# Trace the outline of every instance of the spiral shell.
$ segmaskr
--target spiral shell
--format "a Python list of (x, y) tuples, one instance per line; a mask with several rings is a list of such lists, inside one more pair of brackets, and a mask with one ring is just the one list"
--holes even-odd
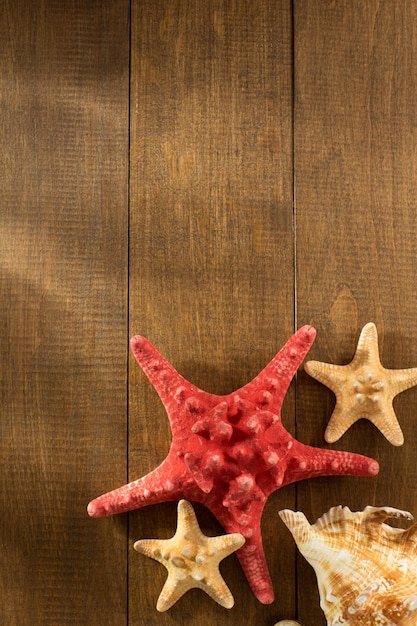
[(320, 605), (325, 614), (328, 626), (389, 626), (393, 625), (412, 626), (417, 625), (417, 523), (407, 529), (395, 528), (383, 522), (390, 518), (402, 518), (409, 521), (413, 519), (410, 513), (389, 507), (367, 507), (361, 512), (353, 512), (347, 507), (338, 506), (331, 509), (311, 526), (303, 513), (286, 510), (280, 512), (280, 516), (291, 532), (300, 551), (316, 572), (320, 597)]

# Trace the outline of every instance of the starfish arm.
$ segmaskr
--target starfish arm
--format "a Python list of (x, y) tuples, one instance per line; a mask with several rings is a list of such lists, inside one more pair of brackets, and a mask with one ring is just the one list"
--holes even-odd
[(254, 594), (261, 603), (266, 604), (271, 604), (274, 600), (274, 592), (268, 566), (262, 544), (262, 539), (260, 529), (254, 529), (254, 533), (236, 553), (249, 584)]
[(293, 455), (297, 460), (292, 471), (291, 466), (288, 467), (283, 484), (285, 485), (295, 481), (321, 476), (341, 475), (364, 476), (375, 476), (379, 471), (379, 465), (377, 461), (363, 455), (348, 452), (317, 448), (295, 442)]
[(343, 410), (341, 405), (337, 403), (325, 431), (324, 438), (326, 442), (333, 443), (339, 440), (344, 434), (361, 416), (356, 411)]
[(185, 482), (183, 476), (172, 471), (173, 467), (169, 455), (157, 468), (143, 477), (116, 489), (104, 494), (90, 502), (87, 508), (88, 514), (92, 517), (102, 517), (141, 508), (148, 505), (164, 502), (178, 500), (184, 493)]
[(217, 556), (217, 559), (219, 563), (225, 558), (240, 548), (244, 545), (245, 541), (244, 537), (239, 533), (230, 533), (230, 534), (213, 537), (205, 537), (206, 541), (210, 544), (210, 546)]
[(221, 524), (227, 533), (239, 533), (245, 537), (245, 542), (240, 549), (237, 550), (236, 555), (239, 561), (250, 586), (254, 594), (261, 603), (266, 604), (271, 604), (274, 600), (274, 591), (263, 547), (261, 531), (261, 519), (264, 506), (264, 502), (254, 501), (252, 505), (250, 515), (241, 517), (237, 511), (238, 520), (236, 517), (236, 513), (226, 507), (221, 507), (214, 502), (206, 502), (205, 504), (212, 512)]
[(171, 424), (175, 423), (175, 418), (177, 417), (178, 407), (185, 405), (191, 413), (198, 412), (198, 407), (202, 405), (211, 408), (219, 402), (219, 398), (200, 389), (185, 379), (159, 352), (147, 339), (141, 336), (134, 336), (130, 342), (132, 351), (136, 360), (154, 387), (167, 411)]
[(179, 581), (169, 573), (166, 581), (158, 598), (156, 607), (159, 612), (164, 612), (171, 608), (187, 591), (194, 586), (187, 580)]
[(348, 366), (341, 366), (313, 360), (311, 361), (307, 361), (304, 366), (304, 370), (312, 377), (331, 389), (336, 394), (336, 389), (340, 388), (341, 384), (346, 376), (345, 375), (345, 368)]
[(207, 540), (207, 536), (201, 531), (194, 508), (190, 502), (182, 498), (178, 503), (177, 509), (178, 525), (177, 533), (181, 536), (187, 534), (195, 543), (202, 544)]
[(234, 599), (232, 594), (218, 570), (215, 572), (213, 567), (213, 571), (210, 579), (203, 581), (197, 586), (202, 589), (214, 600), (223, 607), (229, 609), (234, 606)]
[(372, 415), (368, 418), (380, 431), (393, 446), (401, 446), (404, 442), (404, 437), (393, 408), (387, 404), (382, 411)]
[(165, 540), (147, 539), (143, 539), (135, 542), (134, 545), (134, 549), (138, 552), (159, 562), (165, 566), (166, 561), (162, 555), (164, 551), (170, 544), (170, 539)]
[(156, 607), (159, 612), (163, 612), (169, 609), (189, 590), (195, 588), (201, 589), (215, 601), (222, 606), (229, 609), (233, 607), (234, 603), (234, 599), (219, 571), (214, 569), (211, 573), (210, 579), (196, 580), (189, 576), (183, 580), (179, 580), (174, 576), (170, 574), (167, 579), (161, 592)]
[(316, 333), (315, 329), (311, 326), (305, 325), (298, 330), (288, 341), (278, 353), (262, 371), (251, 381), (236, 392), (237, 395), (253, 398), (263, 392), (271, 395), (270, 405), (281, 407), (283, 399), (293, 377), (315, 339)]
[(362, 329), (359, 337), (355, 355), (352, 361), (356, 366), (360, 366), (360, 364), (372, 362), (380, 365), (380, 361), (378, 345), (378, 337), (376, 325), (372, 322), (365, 325)]
[(393, 397), (406, 390), (412, 387), (417, 385), (417, 368), (406, 368), (408, 369), (389, 370), (385, 369), (385, 371), (387, 378), (390, 382), (393, 393)]

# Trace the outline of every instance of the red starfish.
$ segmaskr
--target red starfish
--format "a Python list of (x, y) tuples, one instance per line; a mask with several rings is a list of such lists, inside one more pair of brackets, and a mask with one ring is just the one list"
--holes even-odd
[(261, 530), (261, 516), (268, 497), (274, 491), (292, 482), (323, 475), (376, 475), (379, 469), (377, 462), (361, 455), (311, 447), (298, 442), (286, 431), (281, 422), (280, 413), (283, 400), (292, 378), (314, 340), (316, 332), (311, 326), (304, 326), (295, 334), (265, 368), (249, 383), (231, 394), (220, 396), (205, 392), (184, 379), (147, 339), (137, 336), (132, 338), (131, 346), (136, 359), (160, 396), (169, 416), (173, 438), (170, 450), (165, 460), (153, 471), (141, 478), (94, 500), (88, 505), (88, 514), (99, 517), (143, 507), (150, 504), (183, 499), (200, 502), (212, 512), (228, 533), (240, 532), (246, 539), (246, 544), (236, 552), (250, 584), (260, 602), (267, 604), (273, 602), (274, 594), (262, 545)]

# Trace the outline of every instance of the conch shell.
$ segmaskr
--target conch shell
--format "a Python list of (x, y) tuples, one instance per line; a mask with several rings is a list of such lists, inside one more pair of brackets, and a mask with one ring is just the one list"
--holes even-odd
[(394, 528), (383, 522), (390, 518), (414, 519), (410, 513), (393, 508), (368, 506), (361, 512), (353, 512), (347, 507), (338, 506), (331, 509), (311, 526), (303, 513), (286, 510), (280, 511), (280, 516), (291, 532), (300, 551), (316, 572), (320, 597), (320, 605), (325, 614), (328, 626), (389, 626), (394, 625), (417, 626), (417, 523), (406, 529)]

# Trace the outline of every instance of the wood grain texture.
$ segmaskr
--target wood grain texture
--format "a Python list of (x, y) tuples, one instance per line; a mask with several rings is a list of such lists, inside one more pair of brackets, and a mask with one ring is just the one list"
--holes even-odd
[[(417, 52), (417, 6), (413, 0), (124, 0), (99, 1), (5, 0), (0, 4), (0, 202), (1, 434), (0, 622), (12, 626), (172, 625), (214, 626), (243, 623), (270, 626), (280, 619), (297, 618), (306, 626), (324, 626), (313, 569), (297, 554), (292, 537), (277, 516), (279, 508), (303, 509), (311, 522), (339, 502), (358, 510), (369, 504), (394, 506), (416, 513), (414, 489), (417, 474), (414, 453), (417, 389), (402, 393), (394, 404), (406, 440), (402, 448), (393, 448), (369, 422), (358, 422), (332, 447), (368, 454), (381, 462), (378, 478), (322, 478), (286, 487), (270, 498), (263, 519), (263, 535), (277, 601), (265, 607), (253, 597), (234, 554), (220, 568), (235, 598), (235, 608), (226, 612), (199, 590), (191, 591), (167, 613), (157, 614), (155, 604), (166, 577), (164, 568), (132, 550), (136, 538), (173, 536), (176, 523), (176, 504), (163, 504), (108, 519), (89, 520), (84, 507), (92, 497), (151, 471), (164, 457), (171, 441), (168, 420), (158, 397), (128, 352), (128, 335), (143, 334), (191, 381), (213, 393), (229, 393), (254, 377), (298, 326), (312, 322), (319, 334), (308, 357), (342, 364), (351, 361), (361, 327), (370, 320), (378, 325), (382, 363), (388, 369), (417, 366), (416, 288), (417, 256), (417, 86), (414, 63)], [(306, 444), (326, 447), (323, 434), (334, 405), (333, 394), (301, 370), (284, 403), (283, 423)], [(207, 535), (223, 531), (208, 511), (196, 505), (198, 519)]]
[(121, 519), (95, 524), (86, 516), (87, 501), (110, 485), (112, 477), (123, 482), (126, 471), (127, 214), (128, 104), (128, 1), (61, 2), (20, 0), (0, 3), (1, 88), (0, 153), (2, 180), (0, 188), (1, 256), (0, 266), (2, 343), (1, 358), (1, 494), (0, 555), (1, 623), (9, 626), (126, 624), (126, 527)]
[[(297, 228), (297, 267), (298, 323), (312, 322), (318, 330), (318, 337), (311, 351), (311, 358), (341, 364), (349, 362), (353, 356), (360, 330), (367, 321), (374, 321), (378, 328), (382, 363), (389, 368), (411, 367), (417, 364), (416, 289), (416, 266), (417, 130), (415, 63), (417, 40), (417, 7), (412, 1), (331, 2), (295, 1), (295, 141)], [(417, 471), (414, 459), (417, 388), (400, 394), (394, 405), (406, 439), (403, 448), (392, 447), (371, 423), (360, 420), (333, 447), (369, 454), (381, 463), (381, 471), (376, 479), (335, 479), (304, 483), (298, 488), (298, 506), (313, 521), (332, 505), (345, 504), (356, 511), (369, 504), (393, 506), (416, 513), (414, 485)], [(323, 433), (334, 405), (334, 395), (304, 374), (300, 376), (297, 428), (298, 438), (312, 445), (323, 445)], [(300, 559), (299, 572), (299, 619), (307, 624), (326, 624), (318, 604), (314, 572)]]
[[(132, 3), (132, 74), (130, 316), (131, 334), (145, 334), (185, 377), (210, 392), (227, 393), (249, 381), (267, 363), (293, 332), (292, 121), (291, 11), (290, 2), (202, 0), (160, 1)], [(155, 604), (165, 579), (165, 570), (158, 564), (130, 550), (130, 623), (165, 624), (176, 622), (197, 625), (235, 624), (244, 620), (262, 626), (294, 613), (295, 554), (286, 532), (278, 533), (277, 508), (295, 504), (293, 487), (271, 499), (264, 515), (263, 534), (278, 601), (266, 608), (253, 597), (234, 556), (225, 561), (222, 570), (236, 600), (234, 610), (226, 612), (201, 591), (191, 591), (166, 614), (156, 615)], [(130, 479), (146, 474), (163, 459), (171, 443), (167, 417), (157, 396), (132, 358), (130, 378)], [(175, 532), (176, 508), (175, 503), (147, 508), (131, 514), (130, 541), (149, 536), (170, 536)], [(201, 506), (197, 514), (206, 533), (221, 533), (221, 529)], [(289, 429), (294, 427), (294, 393), (288, 396), (283, 419)]]

